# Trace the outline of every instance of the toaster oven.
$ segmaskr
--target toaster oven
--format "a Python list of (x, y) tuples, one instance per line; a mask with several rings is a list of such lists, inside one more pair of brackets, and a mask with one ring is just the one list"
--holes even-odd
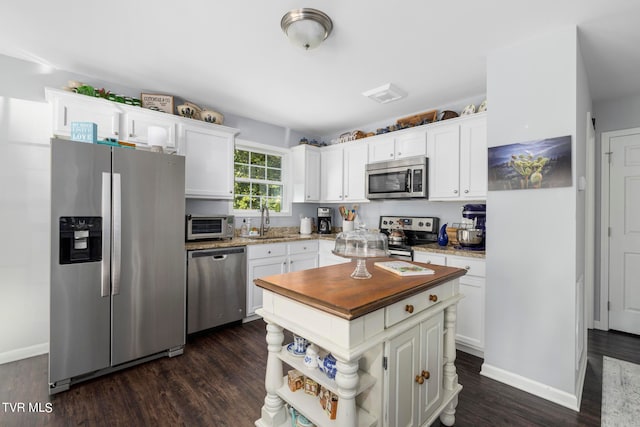
[(234, 216), (230, 215), (200, 215), (188, 214), (186, 217), (185, 227), (186, 233), (186, 241), (202, 240), (209, 239), (230, 239), (234, 237)]

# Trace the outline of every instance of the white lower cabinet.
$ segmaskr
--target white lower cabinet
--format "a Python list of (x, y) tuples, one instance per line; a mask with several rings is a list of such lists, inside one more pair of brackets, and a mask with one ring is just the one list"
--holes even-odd
[(446, 265), (446, 256), (432, 253), (428, 252), (422, 252), (414, 251), (414, 261), (429, 264)]
[(485, 295), (485, 285), (486, 281), (485, 264), (484, 260), (467, 257), (451, 256), (447, 256), (447, 265), (459, 268), (463, 268), (467, 270), (467, 275), (460, 277), (460, 292), (465, 297), (458, 303), (458, 325), (456, 333), (456, 340), (458, 344), (462, 344), (460, 350), (468, 350), (475, 355), (482, 356), (484, 351)]
[(419, 262), (443, 265), (466, 269), (468, 273), (459, 279), (460, 283), (460, 293), (465, 296), (458, 304), (458, 320), (456, 334), (456, 341), (460, 350), (482, 357), (484, 352), (485, 306), (485, 287), (486, 283), (485, 260), (471, 257), (436, 254), (422, 251), (414, 251), (414, 261)]
[(443, 311), (409, 330), (393, 338), (386, 343), (388, 378), (387, 384), (388, 402), (388, 427), (397, 427), (422, 426), (439, 406), (442, 400), (443, 338)]
[(263, 290), (253, 283), (256, 278), (318, 267), (318, 240), (306, 240), (288, 243), (278, 243), (254, 245), (248, 245), (247, 250), (247, 305), (246, 316), (253, 316), (256, 310), (263, 306)]
[(335, 240), (319, 240), (319, 267), (334, 265), (343, 263), (347, 263), (351, 261), (350, 259), (338, 256), (332, 253), (335, 245)]

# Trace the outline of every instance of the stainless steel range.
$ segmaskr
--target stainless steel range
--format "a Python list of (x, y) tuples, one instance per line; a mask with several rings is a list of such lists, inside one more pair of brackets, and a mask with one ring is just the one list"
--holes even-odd
[(391, 257), (409, 260), (413, 260), (413, 255), (412, 246), (437, 242), (437, 234), (439, 226), (439, 218), (433, 217), (409, 217), (387, 216), (380, 216), (379, 231), (388, 236), (388, 242), (389, 252)]

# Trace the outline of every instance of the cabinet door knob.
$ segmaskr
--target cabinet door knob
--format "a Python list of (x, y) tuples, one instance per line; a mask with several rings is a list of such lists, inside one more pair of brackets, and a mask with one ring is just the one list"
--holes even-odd
[(403, 153), (399, 152), (398, 151), (397, 156), (401, 156), (402, 154)]
[(470, 266), (466, 265), (468, 266), (463, 267), (465, 268), (465, 270), (469, 271), (470, 270)]
[(430, 294), (429, 297), (429, 301), (436, 302), (438, 301), (438, 296), (434, 294)]
[(269, 249), (267, 253), (270, 254), (271, 254), (271, 251)]
[(392, 157), (395, 155), (392, 153), (391, 152), (389, 156)]
[(424, 383), (424, 378), (420, 375), (416, 375), (415, 382), (416, 382), (421, 385)]
[(463, 191), (465, 192), (463, 193), (468, 194), (469, 192), (469, 190), (467, 189)]
[(426, 380), (428, 380), (430, 377), (430, 372), (426, 370), (423, 370), (421, 374), (422, 377)]
[(135, 134), (131, 133), (129, 135), (130, 139), (131, 138), (135, 137)]
[(458, 190), (454, 190), (453, 192), (454, 194), (458, 194)]
[(413, 305), (409, 305), (411, 304), (407, 305), (406, 304), (405, 311), (411, 314), (412, 312), (413, 314), (414, 309)]

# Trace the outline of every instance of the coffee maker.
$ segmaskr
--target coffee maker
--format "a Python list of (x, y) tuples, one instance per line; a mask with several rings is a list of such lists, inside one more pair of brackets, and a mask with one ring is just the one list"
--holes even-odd
[(317, 214), (318, 234), (332, 234), (332, 226), (333, 208), (327, 207), (317, 207)]

